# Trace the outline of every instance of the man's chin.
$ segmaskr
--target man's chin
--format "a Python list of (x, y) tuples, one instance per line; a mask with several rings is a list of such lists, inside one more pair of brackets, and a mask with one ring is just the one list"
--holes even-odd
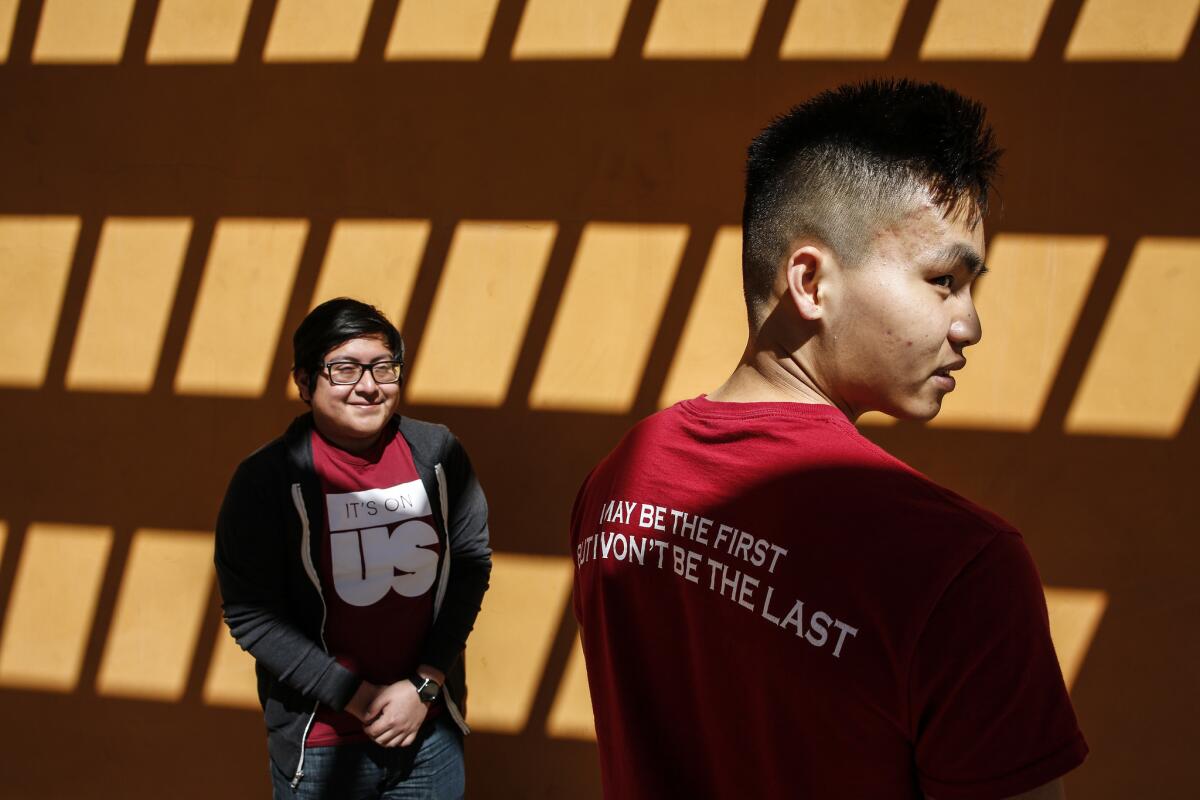
[(899, 420), (923, 423), (931, 420), (937, 416), (941, 409), (941, 397), (932, 401), (920, 402), (914, 402), (902, 405), (898, 404), (894, 407), (877, 409), (880, 411)]
[(381, 414), (379, 417), (370, 419), (362, 418), (352, 421), (352, 423), (345, 426), (346, 433), (356, 439), (371, 439), (379, 435), (379, 434), (387, 420)]

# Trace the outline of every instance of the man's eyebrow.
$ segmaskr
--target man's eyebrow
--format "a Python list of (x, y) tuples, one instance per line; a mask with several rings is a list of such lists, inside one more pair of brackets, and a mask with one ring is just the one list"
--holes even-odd
[(939, 252), (936, 257), (937, 262), (948, 263), (965, 268), (974, 279), (988, 273), (989, 271), (980, 254), (974, 247), (963, 243), (956, 243)]

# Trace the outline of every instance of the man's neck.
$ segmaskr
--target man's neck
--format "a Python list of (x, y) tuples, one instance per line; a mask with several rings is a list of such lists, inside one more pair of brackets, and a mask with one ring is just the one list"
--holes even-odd
[(314, 420), (314, 426), (320, 435), (326, 442), (351, 455), (360, 457), (370, 452), (377, 447), (387, 426), (382, 429), (372, 437), (358, 438), (342, 435), (335, 431), (328, 431), (319, 423)]
[(706, 395), (711, 401), (740, 403), (757, 402), (790, 402), (827, 405), (837, 405), (820, 390), (814, 380), (794, 361), (783, 362), (760, 352), (750, 354), (739, 363), (730, 377), (719, 387)]

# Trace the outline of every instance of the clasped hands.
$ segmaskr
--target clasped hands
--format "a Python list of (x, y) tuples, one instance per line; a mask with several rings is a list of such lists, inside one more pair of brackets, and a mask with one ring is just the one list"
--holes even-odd
[[(345, 708), (363, 723), (363, 731), (382, 747), (407, 747), (413, 743), (428, 713), (428, 707), (420, 698), (413, 683), (406, 678), (389, 685), (379, 686), (364, 680)], [(431, 678), (440, 684), (444, 683), (444, 676), (440, 671), (423, 666), (417, 671), (421, 676)]]

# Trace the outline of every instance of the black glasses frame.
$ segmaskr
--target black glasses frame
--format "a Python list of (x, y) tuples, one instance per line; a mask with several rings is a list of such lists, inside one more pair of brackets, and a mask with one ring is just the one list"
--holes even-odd
[[(332, 385), (356, 385), (362, 378), (366, 371), (370, 369), (374, 382), (382, 385), (399, 383), (402, 379), (404, 363), (402, 360), (387, 360), (364, 364), (354, 361), (339, 361), (322, 363), (321, 367)], [(334, 367), (348, 367), (350, 366), (357, 367), (357, 373), (353, 380), (338, 380), (334, 378), (333, 371)], [(380, 374), (380, 367), (384, 368), (382, 380)]]

